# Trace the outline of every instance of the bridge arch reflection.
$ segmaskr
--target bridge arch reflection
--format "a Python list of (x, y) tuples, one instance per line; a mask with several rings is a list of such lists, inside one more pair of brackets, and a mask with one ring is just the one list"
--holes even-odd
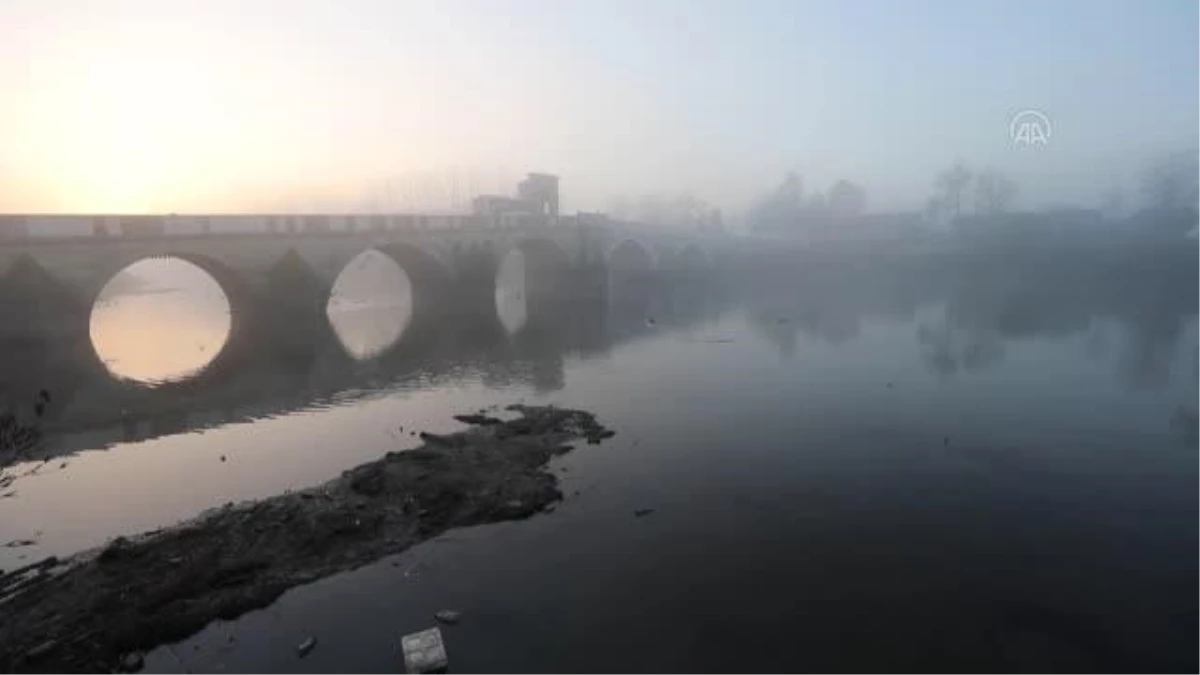
[(539, 238), (521, 239), (510, 247), (497, 264), (493, 285), (496, 312), (498, 319), (509, 335), (515, 335), (527, 327), (530, 317), (545, 312), (544, 305), (554, 302), (557, 297), (573, 290), (572, 277), (573, 266), (567, 253), (555, 241)]
[[(311, 312), (318, 320), (300, 320), (285, 307), (264, 303), (241, 329), (231, 332), (229, 342), (212, 364), (190, 379), (155, 388), (112, 378), (89, 351), (76, 348), (77, 339), (46, 340), (42, 349), (20, 363), (0, 363), (0, 372), (10, 376), (0, 381), (0, 400), (27, 401), (26, 390), (8, 392), (11, 384), (32, 383), (51, 392), (55, 400), (43, 421), (48, 442), (40, 452), (50, 457), (142, 439), (308, 409), (383, 389), (432, 387), (451, 382), (476, 381), (492, 388), (519, 384), (540, 391), (553, 391), (565, 385), (568, 359), (606, 355), (615, 345), (657, 332), (695, 325), (715, 313), (715, 303), (645, 301), (673, 309), (660, 314), (657, 328), (648, 327), (643, 314), (615, 311), (601, 295), (588, 299), (572, 298), (530, 305), (527, 326), (510, 336), (493, 311), (469, 305), (453, 311), (416, 314), (394, 344), (366, 361), (350, 356), (323, 315)], [(0, 457), (0, 467), (13, 460)]]
[(414, 303), (412, 282), (403, 268), (390, 257), (372, 248), (356, 256), (339, 275), (332, 287), (325, 308), (325, 313), (336, 336), (347, 353), (359, 360), (371, 358), (386, 351), (399, 341), (412, 319)]
[[(112, 275), (91, 301), (88, 312), (88, 331), (97, 361), (114, 376), (152, 387), (171, 386), (194, 378), (231, 357), (236, 345), (233, 336), (245, 331), (253, 313), (254, 299), (238, 275), (217, 260), (193, 254), (169, 254), (133, 261)], [(138, 296), (140, 301), (125, 306), (125, 316), (113, 316), (108, 305), (118, 295)], [(197, 348), (190, 353), (170, 348), (172, 341), (191, 340)], [(120, 362), (113, 363), (114, 351), (120, 352)], [(146, 311), (162, 316), (137, 316)], [(170, 294), (156, 299), (149, 294)], [(145, 286), (137, 288), (138, 280)]]

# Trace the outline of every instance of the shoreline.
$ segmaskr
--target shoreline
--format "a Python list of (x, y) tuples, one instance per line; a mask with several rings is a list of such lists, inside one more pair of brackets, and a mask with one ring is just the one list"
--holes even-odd
[(472, 427), (449, 435), (422, 434), (423, 445), (362, 464), (319, 486), (211, 510), (192, 520), (130, 538), (119, 537), (106, 545), (61, 560), (50, 558), (0, 576), (0, 610), (6, 618), (0, 629), (0, 667), (7, 671), (109, 671), (135, 668), (143, 651), (187, 637), (217, 619), (229, 619), (268, 605), (290, 588), (374, 562), (454, 528), (530, 517), (562, 498), (555, 476), (544, 469), (549, 460), (572, 449), (571, 441), (597, 442), (614, 435), (584, 411), (515, 405), (506, 408), (520, 415), (510, 421), (475, 414), (457, 417)]

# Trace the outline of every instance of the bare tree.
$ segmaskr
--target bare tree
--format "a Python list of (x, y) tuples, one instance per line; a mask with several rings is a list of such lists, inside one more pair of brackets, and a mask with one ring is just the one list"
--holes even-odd
[(685, 192), (677, 195), (647, 194), (634, 199), (622, 196), (611, 200), (610, 210), (616, 217), (658, 227), (693, 228), (702, 225), (711, 207), (690, 193)]
[(823, 216), (827, 214), (828, 202), (824, 194), (818, 190), (811, 195), (808, 202), (807, 209), (810, 214), (814, 216)]
[(866, 202), (866, 191), (861, 186), (846, 180), (839, 180), (829, 191), (827, 199), (828, 212), (835, 217), (850, 217), (859, 215), (865, 210)]
[(1017, 193), (1017, 187), (1015, 183), (1000, 171), (993, 168), (989, 168), (981, 172), (976, 178), (976, 200), (975, 209), (977, 214), (989, 215), (1002, 213), (1008, 210)]
[(719, 232), (724, 232), (725, 228), (722, 210), (719, 208), (715, 208), (709, 213), (708, 224), (707, 226), (710, 231)]
[(794, 172), (789, 172), (779, 186), (760, 201), (753, 209), (750, 216), (755, 228), (765, 231), (783, 232), (792, 231), (800, 226), (804, 210), (803, 184), (799, 176)]
[(1200, 168), (1196, 151), (1189, 150), (1169, 154), (1161, 157), (1152, 163), (1143, 176), (1142, 183), (1143, 194), (1147, 208), (1162, 209), (1196, 208), (1200, 193)]
[(962, 197), (973, 176), (969, 168), (960, 161), (937, 176), (936, 185), (944, 204), (950, 209), (955, 217), (961, 216), (962, 206)]
[(945, 205), (941, 198), (936, 196), (930, 196), (926, 202), (925, 209), (925, 215), (928, 221), (933, 222), (939, 222), (945, 210)]

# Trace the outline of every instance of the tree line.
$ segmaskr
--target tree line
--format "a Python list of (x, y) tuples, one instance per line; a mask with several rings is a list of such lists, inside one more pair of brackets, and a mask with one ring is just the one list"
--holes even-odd
[[(753, 231), (768, 233), (797, 233), (837, 227), (848, 223), (865, 212), (868, 195), (863, 187), (849, 180), (838, 180), (826, 192), (818, 191), (806, 196), (803, 181), (797, 173), (789, 172), (779, 185), (758, 200), (747, 213), (747, 221)], [(960, 159), (934, 177), (932, 193), (925, 202), (923, 217), (930, 222), (953, 221), (968, 216), (999, 217), (1012, 212), (1020, 192), (1018, 184), (1005, 173), (993, 167), (975, 170)], [(1158, 222), (1165, 218), (1182, 223), (1194, 221), (1200, 194), (1200, 154), (1194, 149), (1163, 154), (1144, 167), (1139, 179), (1140, 207), (1133, 220)], [(1105, 196), (1100, 206), (1111, 216), (1125, 203), (1118, 190)]]

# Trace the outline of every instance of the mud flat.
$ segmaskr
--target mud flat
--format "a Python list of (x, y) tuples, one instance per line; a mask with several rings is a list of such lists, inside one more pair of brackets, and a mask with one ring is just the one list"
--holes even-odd
[(7, 671), (109, 671), (136, 668), (142, 651), (187, 637), (215, 619), (229, 619), (270, 604), (289, 588), (378, 560), (453, 528), (529, 517), (562, 497), (555, 477), (544, 469), (551, 457), (570, 451), (572, 441), (596, 443), (612, 435), (587, 412), (550, 407), (509, 406), (519, 416), (506, 420), (476, 415), (459, 417), (472, 427), (451, 435), (422, 434), (423, 445), (350, 469), (335, 479), (314, 488), (212, 510), (184, 523), (130, 538), (117, 538), (105, 546), (61, 560), (51, 558), (0, 576), (0, 669)]

